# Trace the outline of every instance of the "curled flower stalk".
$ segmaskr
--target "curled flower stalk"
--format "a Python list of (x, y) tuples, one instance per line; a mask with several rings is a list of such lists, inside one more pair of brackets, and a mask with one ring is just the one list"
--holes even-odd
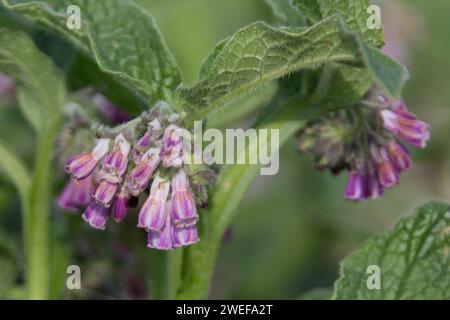
[(349, 171), (348, 181), (345, 190), (345, 199), (352, 201), (359, 201), (378, 198), (383, 195), (384, 191), (398, 184), (400, 180), (400, 174), (412, 168), (412, 161), (406, 144), (419, 148), (424, 148), (430, 137), (430, 129), (428, 124), (420, 120), (407, 109), (405, 102), (401, 99), (394, 101), (380, 95), (367, 101), (363, 101), (351, 109), (334, 112), (310, 124), (301, 131), (299, 146), (301, 151), (315, 154), (317, 168), (330, 170), (336, 174), (345, 169)]
[(92, 151), (71, 157), (64, 167), (72, 178), (61, 194), (58, 204), (64, 209), (72, 211), (83, 209), (83, 218), (92, 228), (105, 230), (110, 218), (118, 223), (124, 220), (131, 209), (130, 202), (138, 200), (142, 204), (138, 210), (137, 227), (148, 233), (147, 246), (154, 249), (167, 250), (198, 243), (197, 223), (199, 219), (197, 203), (206, 204), (206, 185), (204, 175), (208, 176), (212, 170), (193, 168), (184, 162), (182, 127), (179, 121), (179, 116), (167, 111), (168, 105), (159, 105), (135, 119), (115, 128), (95, 127), (98, 138)]

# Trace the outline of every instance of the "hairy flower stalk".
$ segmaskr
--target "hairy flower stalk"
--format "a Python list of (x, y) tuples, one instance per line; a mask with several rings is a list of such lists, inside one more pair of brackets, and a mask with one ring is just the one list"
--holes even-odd
[(430, 137), (429, 125), (419, 119), (407, 109), (405, 102), (401, 100), (392, 101), (383, 96), (378, 96), (376, 101), (364, 101), (353, 108), (345, 111), (335, 112), (312, 123), (301, 131), (299, 147), (301, 151), (314, 153), (317, 165), (321, 169), (329, 169), (336, 174), (345, 169), (349, 170), (349, 175), (345, 193), (345, 199), (354, 201), (379, 198), (385, 190), (399, 184), (401, 173), (408, 170), (412, 167), (412, 161), (404, 142), (418, 148), (424, 148)]
[[(166, 111), (167, 105), (160, 106), (118, 128), (107, 129), (102, 137), (101, 128), (96, 131), (102, 138), (98, 140), (93, 150), (74, 157), (68, 161), (65, 167), (73, 178), (61, 195), (59, 203), (62, 208), (73, 210), (86, 207), (82, 218), (93, 227), (101, 230), (105, 229), (110, 216), (117, 222), (124, 221), (132, 207), (131, 202), (143, 197), (142, 205), (138, 210), (137, 227), (148, 232), (147, 247), (163, 250), (167, 250), (198, 243), (197, 223), (199, 219), (196, 203), (206, 204), (206, 186), (213, 182), (211, 170), (200, 166), (193, 168), (184, 163), (182, 128), (177, 121), (180, 117)], [(78, 195), (83, 190), (83, 197)]]

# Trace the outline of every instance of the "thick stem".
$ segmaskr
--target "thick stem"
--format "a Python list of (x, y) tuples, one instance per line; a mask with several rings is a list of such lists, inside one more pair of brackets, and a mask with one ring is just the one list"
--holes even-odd
[(49, 221), (51, 194), (50, 189), (51, 185), (53, 148), (58, 126), (56, 120), (54, 123), (44, 130), (40, 132), (38, 138), (34, 172), (27, 202), (23, 209), (25, 213), (24, 217), (26, 254), (27, 266), (27, 280), (30, 299), (48, 299), (49, 295), (50, 272), (49, 253)]
[[(202, 227), (200, 236), (201, 242), (189, 248), (184, 262), (182, 287), (178, 294), (177, 299), (203, 299), (207, 297), (216, 260), (222, 237), (232, 220), (234, 213), (239, 205), (254, 177), (258, 174), (260, 166), (254, 165), (226, 165), (222, 169), (212, 195), (210, 211), (201, 215), (201, 221)], [(270, 115), (266, 119), (259, 127), (267, 129), (278, 129), (280, 146), (303, 125), (299, 115), (306, 103), (295, 99), (289, 99)], [(245, 152), (249, 154), (253, 152), (258, 152), (258, 146), (252, 144)]]
[(162, 300), (168, 300), (175, 299), (176, 294), (180, 284), (182, 255), (182, 248), (174, 251), (156, 251), (154, 257), (154, 264), (155, 266), (153, 276), (153, 295), (155, 299)]

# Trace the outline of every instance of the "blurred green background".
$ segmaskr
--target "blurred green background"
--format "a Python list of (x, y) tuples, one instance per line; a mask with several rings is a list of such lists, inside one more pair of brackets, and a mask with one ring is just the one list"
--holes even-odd
[[(279, 175), (258, 177), (247, 194), (238, 211), (221, 250), (212, 288), (210, 298), (262, 299), (298, 298), (316, 287), (331, 288), (338, 275), (339, 262), (372, 234), (388, 229), (402, 216), (411, 213), (413, 208), (431, 199), (450, 200), (450, 142), (448, 138), (450, 127), (450, 37), (450, 0), (386, 0), (374, 2), (382, 5), (382, 18), (386, 31), (387, 51), (408, 66), (411, 75), (404, 94), (409, 107), (432, 126), (432, 138), (427, 149), (414, 152), (414, 169), (402, 176), (402, 184), (387, 192), (383, 198), (372, 202), (355, 204), (346, 202), (343, 197), (346, 178), (315, 171), (310, 156), (298, 154), (295, 137), (282, 148)], [(63, 246), (54, 250), (54, 263), (63, 265), (76, 264), (81, 265), (83, 281), (87, 288), (80, 293), (62, 292), (65, 298), (144, 298), (151, 289), (150, 280), (153, 269), (151, 252), (143, 246), (143, 236), (135, 232), (133, 218), (124, 225), (114, 226), (106, 232), (96, 232), (84, 225), (79, 216), (70, 216), (61, 212), (55, 207), (52, 216), (54, 223), (53, 237), (62, 239)], [(259, 20), (276, 23), (270, 9), (263, 0), (136, 0), (152, 13), (182, 68), (186, 82), (194, 82), (202, 62), (215, 43), (249, 23)], [(9, 265), (11, 276), (0, 278), (0, 295), (3, 282), (11, 280), (14, 285), (8, 289), (8, 296), (20, 296), (21, 272), (21, 255), (20, 210), (18, 198), (12, 187), (0, 174), (0, 260), (3, 252), (15, 252), (17, 256), (14, 263)], [(14, 147), (26, 159), (32, 157), (33, 137), (17, 109), (0, 106), (0, 137)], [(258, 105), (271, 93), (268, 87), (243, 103)], [(226, 117), (217, 122), (223, 126), (237, 126)], [(66, 279), (65, 270), (60, 268), (54, 278)], [(57, 296), (61, 289), (56, 286), (53, 292)], [(143, 247), (135, 246), (134, 240)]]

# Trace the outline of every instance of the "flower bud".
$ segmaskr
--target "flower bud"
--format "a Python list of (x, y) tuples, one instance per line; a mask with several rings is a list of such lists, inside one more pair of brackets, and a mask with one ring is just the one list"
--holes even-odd
[(198, 220), (198, 216), (195, 201), (193, 195), (189, 189), (189, 180), (184, 171), (185, 170), (180, 169), (172, 178), (172, 216), (174, 225), (179, 226), (190, 226), (195, 224)]

